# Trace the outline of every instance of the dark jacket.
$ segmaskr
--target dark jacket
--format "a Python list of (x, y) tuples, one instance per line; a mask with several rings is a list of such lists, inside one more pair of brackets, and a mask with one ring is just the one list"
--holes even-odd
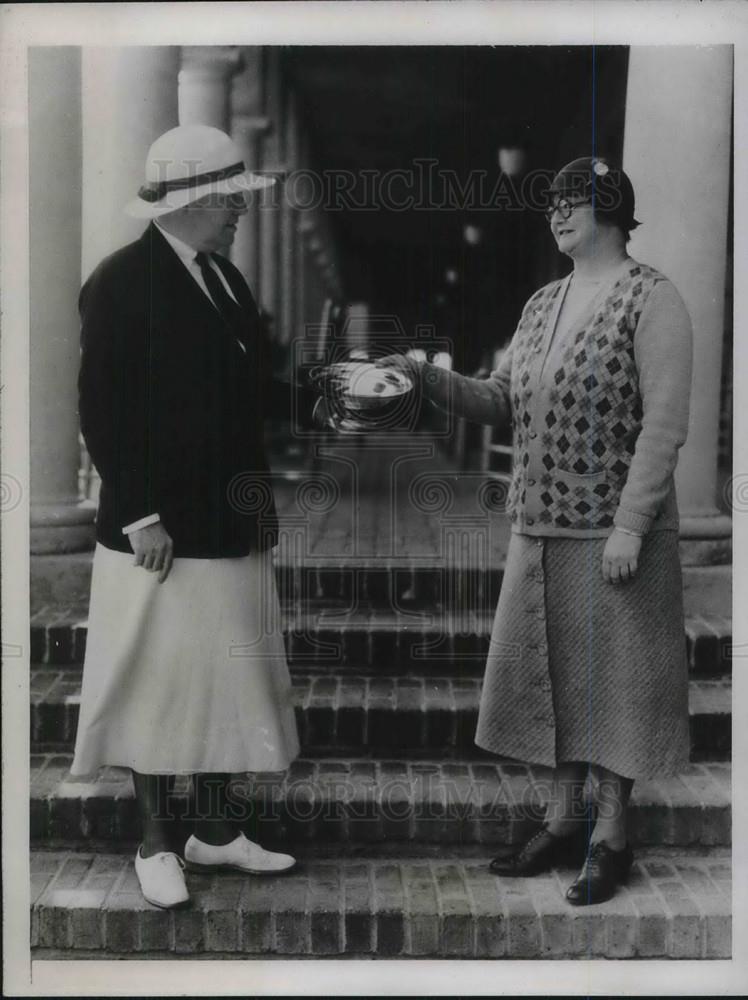
[(108, 548), (129, 553), (132, 549), (122, 527), (156, 512), (173, 540), (175, 557), (215, 558), (240, 556), (277, 544), (278, 528), (263, 440), (263, 420), (269, 416), (309, 416), (314, 397), (310, 392), (273, 379), (261, 339), (257, 306), (240, 272), (223, 257), (214, 257), (245, 314), (244, 352), (207, 297), (154, 225), (149, 226), (140, 239), (109, 256), (98, 266), (81, 290), (79, 306), (82, 321), (79, 405), (82, 434), (102, 481), (97, 522), (97, 540)]

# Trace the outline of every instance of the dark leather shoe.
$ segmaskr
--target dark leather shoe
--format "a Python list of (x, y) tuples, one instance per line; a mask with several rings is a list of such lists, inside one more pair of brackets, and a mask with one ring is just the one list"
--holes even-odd
[(576, 864), (586, 849), (586, 830), (580, 826), (580, 833), (575, 833), (568, 836), (557, 836), (550, 832), (545, 825), (519, 848), (494, 858), (490, 863), (489, 868), (493, 873), (506, 876), (532, 876), (549, 870), (556, 865)]
[(609, 899), (615, 894), (617, 886), (627, 881), (634, 855), (629, 845), (619, 851), (612, 850), (603, 840), (591, 845), (587, 857), (580, 873), (567, 890), (566, 898), (573, 905), (589, 905), (603, 902)]

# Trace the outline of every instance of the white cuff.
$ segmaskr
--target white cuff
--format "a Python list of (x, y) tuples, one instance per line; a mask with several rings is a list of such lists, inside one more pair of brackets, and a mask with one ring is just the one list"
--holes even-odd
[(160, 522), (160, 516), (158, 513), (146, 516), (122, 528), (122, 532), (124, 535), (128, 535), (138, 529)]
[(619, 525), (615, 525), (615, 529), (622, 533), (635, 537), (642, 538), (642, 534), (623, 527)]

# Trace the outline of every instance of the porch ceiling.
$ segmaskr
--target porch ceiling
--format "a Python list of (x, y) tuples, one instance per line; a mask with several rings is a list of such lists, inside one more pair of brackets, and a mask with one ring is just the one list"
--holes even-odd
[[(300, 98), (300, 109), (309, 134), (310, 158), (319, 171), (412, 170), (414, 160), (436, 159), (439, 171), (453, 171), (463, 182), (471, 170), (486, 170), (489, 192), (498, 180), (497, 148), (504, 143), (526, 142), (529, 168), (555, 169), (566, 159), (592, 148), (593, 50), (588, 47), (432, 47), (309, 47), (286, 48), (284, 57)], [(382, 207), (372, 211), (345, 209), (331, 213), (348, 260), (348, 286), (356, 296), (397, 298), (417, 281), (423, 281), (460, 250), (465, 212), (446, 209), (395, 211)], [(594, 50), (598, 150), (619, 153), (627, 50), (622, 46)], [(503, 213), (491, 212), (493, 230), (513, 221), (497, 218)]]

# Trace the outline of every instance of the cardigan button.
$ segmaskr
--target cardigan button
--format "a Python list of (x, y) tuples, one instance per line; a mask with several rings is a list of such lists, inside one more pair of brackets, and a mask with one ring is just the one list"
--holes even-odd
[(529, 432), (528, 436), (530, 439), (534, 439), (538, 437), (537, 432), (533, 431)]
[(529, 516), (526, 520), (526, 523), (531, 526), (532, 525), (535, 523), (533, 518), (529, 518)]
[(528, 484), (529, 486), (533, 486), (536, 485), (536, 480), (534, 479), (528, 479)]

